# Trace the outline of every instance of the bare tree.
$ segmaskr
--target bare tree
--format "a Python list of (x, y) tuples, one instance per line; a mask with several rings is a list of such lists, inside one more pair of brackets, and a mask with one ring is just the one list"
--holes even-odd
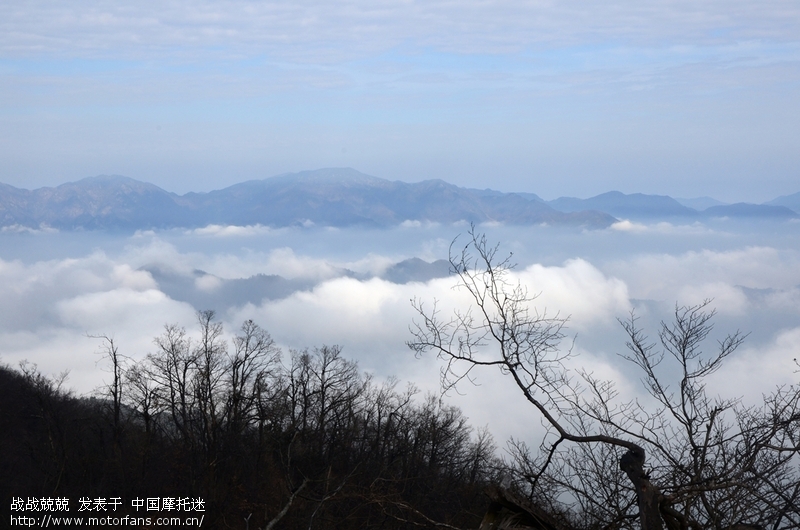
[(151, 435), (155, 418), (162, 409), (163, 405), (150, 363), (145, 360), (134, 363), (125, 370), (125, 381), (128, 389), (126, 398), (126, 402), (140, 416), (145, 428), (146, 435)]
[[(573, 353), (560, 347), (567, 318), (534, 309), (532, 295), (510, 276), (510, 258), (498, 259), (498, 249), (472, 228), (467, 244), (458, 252), (452, 243), (449, 262), (460, 280), (458, 287), (470, 294), (472, 305), (444, 317), (434, 303), (430, 308), (418, 300), (411, 300), (420, 318), (411, 325), (413, 339), (407, 345), (419, 355), (432, 350), (443, 360), (442, 385), (445, 391), (471, 377), (475, 369), (495, 367), (513, 380), (525, 399), (540, 413), (549, 432), (535, 455), (524, 444), (516, 443), (517, 471), (526, 478), (534, 498), (547, 486), (551, 498), (566, 495), (583, 508), (583, 516), (610, 527), (628, 526), (636, 518), (644, 530), (713, 528), (719, 530), (743, 524), (788, 528), (800, 525), (798, 506), (797, 440), (800, 425), (798, 388), (784, 388), (767, 398), (762, 408), (745, 408), (736, 400), (725, 400), (707, 395), (705, 381), (745, 339), (738, 331), (720, 341), (716, 352), (707, 356), (700, 346), (712, 330), (709, 303), (676, 308), (673, 324), (662, 323), (658, 348), (647, 340), (634, 315), (621, 323), (629, 338), (626, 359), (642, 370), (644, 386), (656, 403), (650, 408), (636, 401), (619, 404), (613, 382), (600, 380), (585, 371), (570, 371), (565, 363)], [(676, 365), (665, 371), (666, 359)]]
[(103, 388), (103, 394), (111, 399), (112, 413), (112, 417), (113, 439), (116, 446), (120, 444), (121, 428), (121, 417), (123, 397), (124, 379), (125, 366), (127, 358), (119, 353), (118, 346), (112, 336), (106, 335), (90, 335), (87, 337), (101, 340), (100, 354), (103, 360), (109, 363), (109, 369), (112, 375), (111, 382), (107, 383)]
[(200, 336), (194, 354), (196, 365), (196, 375), (193, 381), (193, 391), (196, 402), (201, 435), (200, 439), (202, 443), (207, 463), (212, 466), (217, 456), (218, 443), (222, 420), (222, 411), (220, 406), (223, 399), (224, 391), (225, 357), (227, 353), (227, 344), (224, 339), (222, 322), (215, 322), (215, 311), (207, 310), (197, 312), (197, 317), (200, 328)]
[(192, 392), (192, 382), (196, 365), (196, 356), (193, 350), (191, 341), (184, 328), (172, 324), (164, 325), (164, 333), (153, 340), (158, 350), (148, 355), (149, 372), (155, 383), (160, 401), (164, 403), (168, 410), (172, 426), (169, 432), (177, 433), (185, 447), (191, 446), (193, 438), (192, 427), (192, 418), (194, 407), (194, 398)]
[(229, 357), (226, 372), (227, 401), (225, 409), (225, 415), (228, 433), (234, 437), (238, 435), (257, 418), (257, 403), (260, 389), (272, 370), (280, 363), (281, 352), (267, 332), (251, 320), (246, 320), (241, 327), (241, 333), (232, 339), (234, 351)]

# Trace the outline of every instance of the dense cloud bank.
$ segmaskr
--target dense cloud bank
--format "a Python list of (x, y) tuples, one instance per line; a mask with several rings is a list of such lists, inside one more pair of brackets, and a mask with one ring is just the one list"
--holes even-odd
[[(123, 354), (137, 360), (153, 350), (153, 337), (160, 335), (166, 322), (193, 329), (196, 310), (215, 309), (231, 334), (247, 318), (265, 327), (284, 351), (335, 343), (363, 369), (380, 378), (395, 375), (429, 389), (438, 388), (438, 360), (431, 358), (416, 359), (405, 345), (415, 315), (410, 299), (437, 304), (443, 314), (470, 301), (441, 266), (437, 269), (410, 258), (419, 256), (430, 263), (446, 257), (450, 242), (464, 227), (417, 227), (388, 231), (287, 230), (262, 233), (218, 226), (195, 232), (139, 233), (120, 242), (97, 240), (98, 248), (81, 239), (72, 251), (53, 250), (49, 257), (27, 251), (54, 238), (70, 239), (70, 234), (4, 234), (6, 253), (0, 256), (0, 361), (12, 365), (26, 359), (48, 374), (70, 370), (67, 385), (86, 393), (101, 382), (104, 373), (97, 368), (99, 342), (92, 335), (112, 335)], [(580, 354), (575, 364), (616, 382), (624, 397), (638, 394), (637, 380), (616, 354), (624, 349), (624, 335), (617, 321), (635, 310), (654, 338), (658, 320), (667, 319), (676, 304), (695, 304), (713, 297), (719, 336), (739, 329), (753, 334), (713, 381), (715, 390), (726, 395), (746, 394), (756, 398), (776, 385), (796, 381), (792, 361), (800, 347), (800, 251), (791, 237), (764, 238), (765, 244), (752, 246), (753, 234), (720, 233), (703, 227), (650, 230), (647, 234), (615, 231), (555, 233), (487, 226), (488, 235), (519, 259), (513, 274), (536, 298), (532, 305), (553, 315), (569, 316), (567, 347)], [(488, 424), (500, 439), (539, 428), (524, 405), (509, 408), (501, 419), (494, 413), (496, 404), (522, 402), (496, 372), (482, 372), (476, 388), (461, 388), (463, 395), (449, 396), (478, 425)], [(405, 262), (402, 282), (389, 273)]]

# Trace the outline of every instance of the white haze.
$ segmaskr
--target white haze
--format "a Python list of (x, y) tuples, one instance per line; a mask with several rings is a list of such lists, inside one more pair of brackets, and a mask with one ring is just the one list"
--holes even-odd
[[(137, 360), (153, 350), (152, 340), (168, 322), (194, 329), (196, 309), (215, 309), (230, 334), (246, 319), (253, 319), (268, 330), (285, 351), (336, 343), (365, 370), (380, 378), (395, 375), (426, 390), (437, 391), (440, 363), (431, 354), (418, 360), (405, 345), (414, 315), (412, 297), (431, 305), (436, 299), (443, 312), (470, 302), (464, 291), (455, 290), (453, 277), (399, 284), (379, 278), (392, 264), (415, 256), (430, 261), (446, 257), (451, 240), (469, 227), (408, 224), (393, 230), (340, 230), (321, 228), (210, 227), (193, 231), (140, 232), (133, 235), (3, 232), (0, 259), (0, 361), (12, 366), (28, 359), (49, 375), (69, 370), (67, 385), (82, 395), (100, 384), (105, 375), (98, 363), (99, 334), (113, 337), (123, 354)], [(653, 226), (623, 223), (599, 232), (552, 228), (479, 227), (519, 264), (513, 274), (537, 296), (535, 306), (551, 315), (570, 316), (568, 333), (580, 366), (617, 383), (622, 396), (635, 397), (640, 391), (637, 374), (616, 354), (624, 352), (625, 336), (617, 321), (635, 310), (654, 338), (659, 320), (668, 318), (676, 303), (691, 305), (711, 297), (718, 312), (715, 334), (706, 346), (713, 350), (716, 338), (739, 329), (751, 333), (743, 347), (709, 383), (715, 392), (742, 396), (750, 403), (778, 385), (800, 381), (792, 359), (799, 356), (800, 336), (800, 224)], [(488, 425), (500, 442), (511, 435), (524, 437), (539, 429), (539, 417), (523, 403), (515, 389), (496, 372), (480, 372), (477, 387), (465, 386), (446, 399), (462, 407), (474, 426)], [(273, 299), (225, 300), (224, 285), (260, 274), (278, 275), (294, 282), (291, 291)], [(217, 307), (194, 307), (178, 294), (216, 297)], [(172, 278), (174, 288), (167, 288), (164, 278)]]

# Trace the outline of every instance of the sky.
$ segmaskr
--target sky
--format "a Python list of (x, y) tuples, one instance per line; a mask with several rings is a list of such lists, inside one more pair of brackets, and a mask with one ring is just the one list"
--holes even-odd
[(0, 2), (0, 182), (31, 189), (100, 174), (123, 174), (180, 193), (216, 189), (244, 180), (325, 167), (351, 167), (378, 177), (412, 182), (436, 177), (463, 186), (536, 193), (547, 199), (565, 196), (589, 197), (609, 190), (665, 194), (677, 197), (711, 196), (720, 200), (761, 202), (800, 191), (800, 7), (796, 0), (656, 1), (374, 0), (272, 2), (159, 0), (82, 2), (69, 0)]

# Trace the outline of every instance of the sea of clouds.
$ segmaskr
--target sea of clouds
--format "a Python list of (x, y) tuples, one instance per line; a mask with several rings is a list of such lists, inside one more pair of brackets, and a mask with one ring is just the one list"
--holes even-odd
[[(412, 298), (430, 306), (435, 300), (444, 315), (471, 302), (453, 276), (400, 284), (381, 278), (393, 264), (415, 256), (430, 262), (447, 257), (451, 243), (460, 250), (469, 226), (408, 223), (393, 230), (208, 226), (204, 229), (139, 232), (135, 234), (27, 232), (6, 231), (0, 235), (0, 361), (12, 367), (25, 360), (37, 364), (46, 375), (69, 371), (66, 385), (79, 394), (88, 394), (106, 379), (97, 334), (113, 337), (122, 354), (136, 361), (154, 350), (153, 340), (168, 322), (195, 331), (197, 310), (213, 309), (231, 335), (248, 318), (267, 329), (284, 351), (335, 343), (377, 379), (394, 375), (427, 391), (438, 391), (441, 362), (431, 354), (418, 359), (406, 345), (415, 316)], [(625, 222), (599, 232), (549, 227), (476, 227), (500, 246), (500, 256), (512, 253), (513, 277), (527, 287), (537, 310), (569, 318), (565, 347), (577, 354), (571, 365), (615, 381), (622, 398), (639, 396), (642, 391), (636, 371), (617, 354), (624, 353), (626, 336), (618, 321), (635, 311), (650, 337), (656, 339), (658, 322), (669, 319), (677, 304), (696, 304), (711, 298), (718, 315), (706, 349), (713, 352), (719, 339), (738, 330), (750, 334), (744, 344), (708, 384), (713, 392), (754, 402), (778, 385), (800, 382), (794, 360), (800, 350), (800, 223), (738, 224), (722, 221), (707, 225), (639, 225)], [(474, 426), (487, 425), (500, 442), (510, 436), (525, 437), (539, 429), (540, 419), (520, 398), (519, 392), (496, 371), (478, 372), (477, 386), (465, 385), (445, 398), (464, 409)]]

